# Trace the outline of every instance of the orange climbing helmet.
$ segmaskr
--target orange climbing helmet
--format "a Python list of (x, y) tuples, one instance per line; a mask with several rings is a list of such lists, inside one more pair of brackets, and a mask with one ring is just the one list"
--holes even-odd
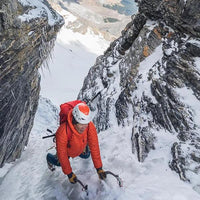
[(73, 109), (72, 114), (76, 121), (81, 124), (88, 124), (92, 119), (90, 108), (84, 103), (80, 103), (76, 105)]

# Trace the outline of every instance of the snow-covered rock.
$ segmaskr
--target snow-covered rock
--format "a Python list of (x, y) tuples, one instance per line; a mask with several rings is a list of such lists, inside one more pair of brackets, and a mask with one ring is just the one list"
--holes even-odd
[(92, 108), (96, 109), (97, 115), (94, 120), (99, 131), (111, 129), (117, 125), (132, 126), (132, 152), (136, 154), (139, 161), (143, 162), (151, 150), (159, 150), (154, 147), (160, 136), (154, 132), (167, 130), (167, 134), (171, 134), (177, 136), (171, 147), (171, 158), (169, 158), (169, 166), (178, 173), (181, 179), (187, 181), (191, 182), (196, 190), (200, 192), (200, 182), (196, 180), (200, 173), (200, 138), (199, 134), (200, 130), (200, 75), (199, 66), (200, 53), (199, 55), (200, 32), (199, 28), (200, 18), (198, 14), (199, 0), (181, 1), (140, 0), (139, 3), (139, 12), (126, 27), (121, 36), (111, 44), (103, 56), (99, 56), (95, 64), (90, 70), (84, 82), (83, 87), (78, 97), (90, 103)]

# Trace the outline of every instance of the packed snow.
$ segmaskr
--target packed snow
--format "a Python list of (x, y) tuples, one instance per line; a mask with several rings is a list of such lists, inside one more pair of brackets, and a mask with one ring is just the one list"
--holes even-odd
[[(89, 32), (86, 35), (76, 34), (69, 30), (62, 29), (58, 37), (54, 51), (53, 58), (49, 65), (49, 70), (43, 67), (42, 76), (41, 95), (47, 98), (41, 97), (35, 119), (33, 128), (31, 132), (28, 145), (20, 158), (16, 161), (6, 165), (0, 169), (0, 199), (5, 200), (75, 200), (83, 199), (94, 200), (196, 200), (200, 200), (200, 195), (192, 188), (191, 184), (180, 180), (178, 175), (168, 167), (168, 162), (171, 158), (171, 145), (177, 140), (175, 136), (163, 131), (159, 132), (155, 130), (155, 136), (159, 136), (155, 146), (155, 150), (151, 151), (143, 163), (139, 163), (136, 157), (132, 152), (131, 135), (132, 137), (132, 127), (114, 127), (106, 131), (99, 133), (99, 141), (103, 166), (103, 170), (109, 170), (116, 174), (118, 174), (123, 181), (123, 187), (119, 187), (117, 180), (113, 176), (108, 175), (106, 181), (100, 181), (94, 168), (91, 158), (84, 160), (78, 157), (70, 160), (73, 171), (82, 182), (88, 185), (88, 197), (79, 184), (70, 184), (66, 175), (65, 176), (59, 166), (53, 173), (47, 168), (46, 159), (47, 152), (55, 153), (54, 145), (52, 138), (43, 140), (41, 137), (46, 135), (48, 128), (55, 132), (58, 126), (58, 105), (66, 101), (75, 100), (82, 85), (83, 80), (89, 69), (94, 63), (97, 56), (103, 52), (108, 43), (101, 38), (95, 36)], [(192, 97), (191, 92), (187, 90), (188, 98)], [(143, 67), (141, 73), (145, 75), (145, 67)], [(189, 105), (195, 104), (195, 98)], [(155, 51), (160, 53), (160, 47)], [(154, 58), (159, 57), (153, 54)], [(190, 100), (185, 99), (186, 103)]]
[(198, 71), (200, 72), (200, 58), (196, 58), (195, 61), (196, 66)]
[(199, 124), (200, 120), (200, 102), (195, 96), (194, 94), (193, 96), (193, 92), (192, 90), (185, 87), (184, 88), (180, 88), (176, 89), (176, 91), (179, 95), (183, 103), (189, 107), (191, 107), (192, 111), (193, 111), (194, 121), (197, 124)]
[[(139, 99), (141, 99), (141, 98), (143, 94), (148, 96), (151, 97), (151, 98), (154, 103), (158, 103), (157, 102), (155, 98), (151, 93), (151, 83), (148, 79), (148, 74), (150, 69), (155, 63), (159, 61), (163, 54), (162, 49), (162, 45), (158, 46), (152, 54), (152, 55), (148, 57), (143, 61), (140, 64), (138, 76), (140, 76), (143, 78), (139, 79), (138, 86), (139, 90), (136, 90), (133, 95)], [(156, 78), (156, 75), (154, 75), (154, 78)]]
[[(69, 101), (76, 99), (79, 92), (83, 84), (84, 79), (88, 72), (90, 67), (94, 65), (96, 58), (104, 52), (109, 45), (109, 42), (105, 41), (102, 36), (97, 36), (88, 29), (88, 32), (84, 35), (76, 32), (76, 33), (69, 29), (63, 27), (59, 33), (57, 39), (54, 50), (52, 53), (52, 60), (49, 61), (49, 68), (45, 67), (41, 67), (41, 84), (42, 86), (41, 91), (41, 95), (50, 99), (54, 104), (58, 106), (64, 102)], [(65, 11), (60, 13), (65, 17), (65, 24), (72, 22), (76, 19), (73, 15)]]

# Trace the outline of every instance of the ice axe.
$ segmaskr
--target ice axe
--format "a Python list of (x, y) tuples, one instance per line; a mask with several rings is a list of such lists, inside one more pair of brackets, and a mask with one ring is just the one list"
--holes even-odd
[(110, 171), (105, 171), (105, 174), (108, 175), (109, 174), (113, 176), (117, 179), (119, 186), (119, 187), (123, 187), (122, 180), (119, 176), (120, 175), (117, 175), (113, 173)]
[(84, 185), (78, 178), (77, 181), (82, 187), (82, 191), (85, 191), (87, 196), (88, 196), (88, 185)]
[(43, 136), (42, 139), (45, 139), (50, 137), (54, 137), (55, 136), (55, 132), (53, 135), (53, 132), (49, 129), (46, 130), (51, 133), (51, 135)]

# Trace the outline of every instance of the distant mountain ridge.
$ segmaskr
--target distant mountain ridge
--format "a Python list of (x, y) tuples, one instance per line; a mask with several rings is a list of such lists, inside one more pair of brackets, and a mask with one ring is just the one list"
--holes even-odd
[(49, 0), (52, 6), (58, 11), (67, 10), (65, 11), (69, 12), (74, 15), (78, 19), (66, 27), (78, 32), (85, 33), (89, 27), (95, 34), (102, 34), (106, 40), (111, 40), (115, 39), (120, 36), (122, 27), (126, 25), (130, 20), (130, 15), (137, 13), (137, 7), (134, 1), (121, 1), (126, 5), (133, 5), (129, 8), (130, 10), (129, 15), (125, 15), (122, 11), (126, 11), (126, 7), (118, 0), (112, 1), (90, 0), (89, 1), (85, 0), (80, 1), (64, 0)]

